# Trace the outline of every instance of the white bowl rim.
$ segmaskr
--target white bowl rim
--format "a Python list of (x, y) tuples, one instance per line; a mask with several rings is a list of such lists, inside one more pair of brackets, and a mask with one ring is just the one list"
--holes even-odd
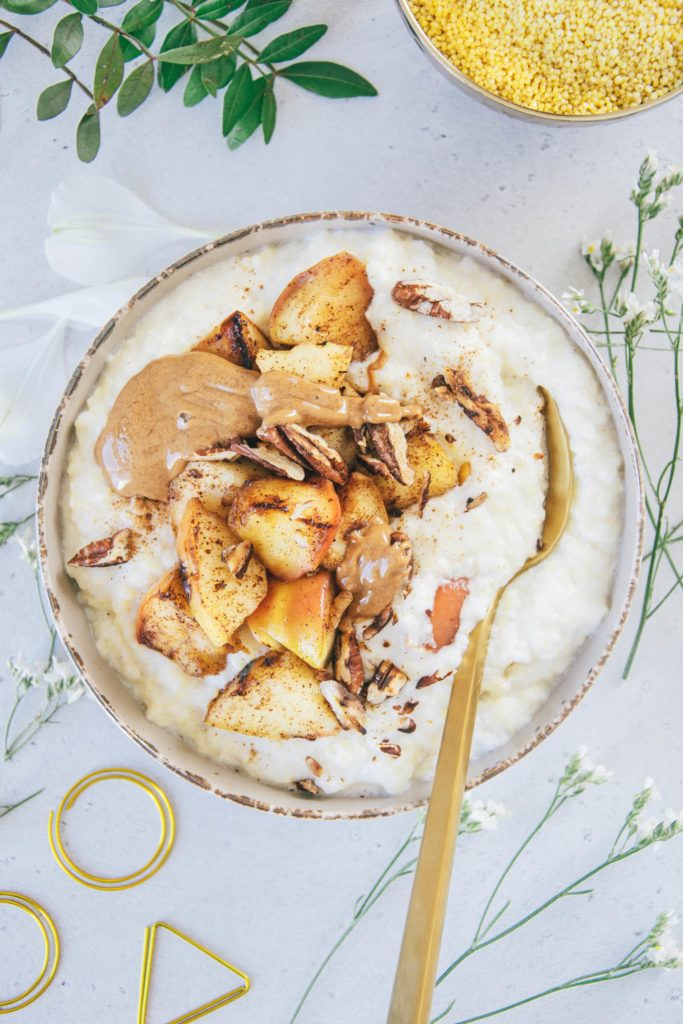
[[(172, 734), (145, 719), (140, 732), (120, 714), (113, 700), (99, 688), (86, 666), (86, 660), (74, 643), (59, 595), (64, 586), (55, 577), (64, 562), (60, 544), (56, 543), (54, 555), (48, 541), (51, 505), (58, 502), (62, 484), (62, 465), (53, 473), (53, 462), (65, 414), (77, 392), (85, 370), (119, 324), (144, 299), (176, 273), (218, 249), (255, 236), (249, 251), (267, 242), (258, 235), (298, 225), (313, 225), (343, 229), (355, 226), (392, 228), (459, 254), (468, 253), (505, 279), (517, 283), (524, 296), (543, 308), (564, 328), (569, 340), (586, 356), (606, 398), (624, 459), (624, 477), (632, 492), (630, 511), (634, 517), (632, 545), (626, 553), (625, 582), (618, 608), (611, 609), (613, 624), (583, 680), (557, 716), (535, 731), (534, 737), (469, 780), (466, 788), (474, 788), (519, 761), (551, 734), (585, 696), (613, 650), (632, 604), (642, 559), (644, 527), (644, 499), (642, 474), (635, 436), (619, 388), (586, 332), (552, 293), (531, 276), (491, 248), (455, 230), (421, 219), (384, 212), (330, 210), (295, 214), (261, 221), (228, 233), (184, 255), (147, 282), (102, 328), (79, 362), (65, 388), (53, 418), (42, 457), (37, 494), (37, 522), (41, 573), (59, 636), (85, 683), (116, 724), (154, 759), (184, 779), (223, 798), (242, 805), (282, 815), (319, 820), (360, 820), (413, 811), (427, 804), (427, 792), (417, 798), (333, 796), (313, 800), (265, 783), (256, 783), (256, 788), (266, 791), (268, 800), (228, 791), (208, 780), (203, 772), (186, 768), (176, 758), (163, 755), (146, 733), (164, 733), (180, 743), (189, 760), (201, 761), (217, 775), (227, 773), (236, 780), (235, 789), (254, 788), (251, 777), (201, 756)], [(592, 636), (598, 637), (610, 616), (610, 612)], [(78, 412), (91, 393), (92, 387), (82, 397)], [(85, 610), (79, 605), (81, 618), (85, 620)], [(90, 635), (90, 643), (98, 658), (94, 641)], [(131, 696), (120, 679), (118, 685)], [(625, 503), (625, 517), (630, 507)]]

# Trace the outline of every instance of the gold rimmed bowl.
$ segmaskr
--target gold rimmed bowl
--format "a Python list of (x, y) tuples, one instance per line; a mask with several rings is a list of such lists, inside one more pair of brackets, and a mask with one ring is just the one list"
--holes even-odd
[(492, 108), (498, 109), (511, 116), (534, 121), (557, 124), (596, 124), (622, 119), (650, 110), (683, 94), (683, 81), (679, 86), (662, 96), (649, 100), (638, 105), (618, 110), (593, 114), (563, 114), (541, 111), (509, 100), (479, 85), (457, 67), (442, 53), (422, 27), (413, 11), (409, 0), (395, 0), (404, 21), (415, 42), (437, 68), (454, 84), (470, 95)]
[(642, 487), (637, 452), (628, 418), (615, 382), (584, 331), (553, 296), (532, 278), (489, 248), (450, 229), (405, 216), (355, 211), (308, 213), (260, 223), (229, 234), (185, 256), (145, 285), (102, 329), (72, 375), (56, 411), (43, 456), (38, 494), (38, 521), (42, 572), (59, 635), (96, 699), (127, 735), (159, 762), (196, 785), (223, 798), (258, 809), (305, 818), (342, 819), (377, 817), (413, 809), (425, 803), (430, 789), (426, 783), (414, 783), (401, 795), (362, 798), (345, 796), (309, 798), (264, 783), (203, 757), (177, 736), (153, 724), (145, 717), (144, 709), (113, 668), (98, 651), (74, 583), (65, 571), (60, 528), (60, 499), (68, 451), (72, 442), (74, 422), (89, 398), (110, 357), (134, 327), (162, 298), (197, 272), (265, 245), (304, 240), (311, 232), (322, 229), (372, 231), (390, 228), (459, 256), (469, 256), (514, 285), (564, 329), (568, 343), (579, 349), (595, 372), (613, 421), (624, 465), (624, 501), (619, 554), (612, 585), (610, 611), (585, 643), (532, 719), (504, 745), (471, 761), (468, 786), (474, 786), (503, 771), (532, 750), (570, 714), (590, 687), (616, 644), (635, 590), (642, 549)]

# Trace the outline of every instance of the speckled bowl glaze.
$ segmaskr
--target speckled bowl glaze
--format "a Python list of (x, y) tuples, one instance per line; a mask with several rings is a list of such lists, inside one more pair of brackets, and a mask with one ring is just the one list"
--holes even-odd
[(413, 809), (427, 802), (428, 786), (418, 782), (400, 796), (359, 798), (337, 797), (311, 799), (264, 784), (201, 756), (177, 737), (148, 721), (139, 703), (97, 649), (72, 580), (65, 571), (60, 540), (59, 507), (66, 458), (76, 419), (92, 391), (109, 357), (140, 318), (166, 294), (193, 273), (263, 245), (295, 240), (318, 228), (393, 228), (437, 245), (457, 255), (468, 255), (514, 284), (563, 327), (569, 339), (587, 358), (598, 378), (615, 424), (624, 464), (625, 488), (623, 530), (609, 614), (582, 648), (535, 717), (504, 746), (474, 760), (470, 767), (470, 788), (496, 775), (532, 750), (564, 720), (588, 690), (613, 649), (624, 622), (635, 589), (641, 557), (643, 521), (641, 472), (631, 428), (617, 386), (585, 333), (552, 295), (525, 273), (482, 244), (443, 227), (402, 216), (354, 211), (309, 213), (261, 223), (227, 235), (185, 256), (144, 286), (116, 316), (105, 325), (74, 372), (59, 403), (45, 446), (38, 491), (38, 521), (42, 572), (59, 635), (93, 694), (118, 725), (157, 761), (203, 789), (240, 804), (281, 814), (318, 819), (371, 818)]
[(530, 107), (510, 101), (479, 85), (455, 66), (435, 45), (421, 26), (412, 9), (409, 0), (396, 0), (397, 4), (410, 33), (417, 44), (442, 73), (454, 84), (489, 107), (501, 110), (508, 115), (524, 119), (556, 124), (594, 124), (623, 119), (649, 110), (683, 94), (683, 84), (665, 95), (635, 106), (616, 111), (596, 114), (559, 114), (536, 110)]

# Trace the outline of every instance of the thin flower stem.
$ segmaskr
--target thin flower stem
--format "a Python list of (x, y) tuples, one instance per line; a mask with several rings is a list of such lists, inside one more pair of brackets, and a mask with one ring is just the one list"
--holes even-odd
[(294, 1024), (300, 1013), (307, 999), (319, 978), (333, 957), (352, 932), (359, 919), (354, 918), (337, 940), (318, 967), (305, 990), (290, 1020), (289, 1024)]
[(552, 986), (532, 995), (515, 1001), (490, 1011), (453, 1022), (453, 1024), (473, 1024), (507, 1012), (559, 992), (576, 988), (626, 977), (640, 972), (649, 968), (649, 964), (641, 964), (636, 966), (625, 968), (613, 968), (574, 978), (560, 984)]
[(12, 477), (3, 478), (0, 482), (0, 500), (28, 482), (38, 479), (35, 475), (23, 474), (18, 474)]
[(599, 289), (603, 310), (604, 332), (606, 336), (606, 341), (611, 371), (616, 377), (617, 364), (612, 345), (612, 339), (610, 330), (609, 317), (606, 306), (606, 298), (604, 288), (604, 275), (599, 276)]
[(43, 789), (40, 789), (13, 804), (7, 805), (0, 805), (0, 818), (2, 818), (25, 804), (43, 792)]
[[(51, 54), (49, 49), (19, 28), (3, 19), (0, 19), (0, 25), (6, 28), (24, 40), (40, 52), (51, 60)], [(81, 90), (90, 100), (94, 99), (93, 94), (89, 88), (82, 82), (68, 66), (58, 69), (76, 84)]]

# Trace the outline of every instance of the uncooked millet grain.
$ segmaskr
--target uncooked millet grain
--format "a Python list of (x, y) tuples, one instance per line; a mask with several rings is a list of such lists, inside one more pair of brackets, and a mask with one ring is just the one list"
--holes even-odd
[(535, 110), (558, 114), (597, 114), (625, 109), (665, 95), (683, 82), (683, 0), (492, 0), (409, 0), (421, 26), (446, 59), (478, 85), (507, 100)]

